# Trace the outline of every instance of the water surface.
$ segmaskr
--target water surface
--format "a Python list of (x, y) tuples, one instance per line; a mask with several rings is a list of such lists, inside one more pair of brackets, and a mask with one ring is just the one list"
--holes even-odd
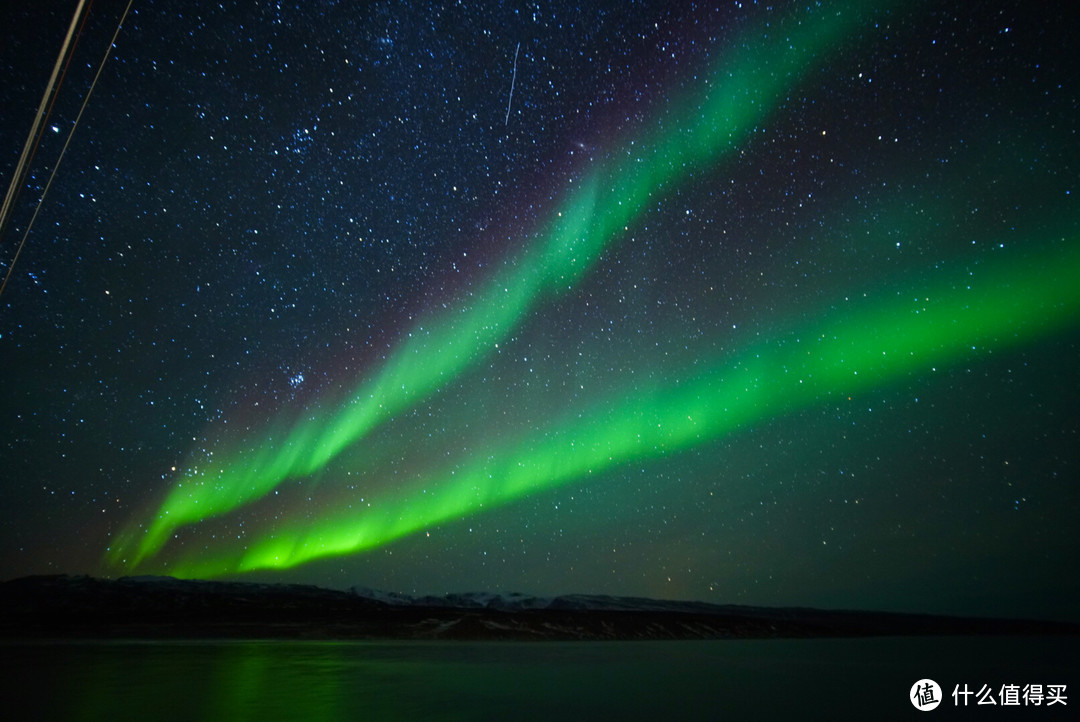
[(955, 684), (1067, 684), (1076, 697), (1067, 707), (1015, 709), (970, 707), (968, 718), (1065, 719), (1080, 706), (1080, 681), (1077, 640), (1036, 638), (875, 638), (853, 639), (539, 643), (259, 641), (215, 640), (199, 641), (1, 642), (4, 707), (34, 711), (28, 719), (261, 720), (478, 719), (923, 719), (906, 698), (915, 680), (932, 677), (945, 689), (946, 700), (932, 715), (954, 719), (966, 716), (948, 697)]

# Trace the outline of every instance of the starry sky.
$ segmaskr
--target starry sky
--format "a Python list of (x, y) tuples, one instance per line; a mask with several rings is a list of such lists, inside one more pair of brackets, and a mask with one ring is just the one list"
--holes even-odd
[[(1080, 18), (1072, 4), (921, 2), (514, 3), (174, 2), (135, 0), (0, 302), (0, 348), (5, 380), (0, 409), (0, 579), (35, 573), (148, 574), (364, 586), (416, 594), (472, 590), (636, 595), (715, 602), (1075, 618), (1080, 582), (1067, 571), (1080, 548), (1080, 375), (1080, 93), (1070, 30)], [(6, 5), (0, 20), (0, 168), (9, 183), (76, 2)], [(5, 273), (126, 3), (94, 4), (0, 245)]]

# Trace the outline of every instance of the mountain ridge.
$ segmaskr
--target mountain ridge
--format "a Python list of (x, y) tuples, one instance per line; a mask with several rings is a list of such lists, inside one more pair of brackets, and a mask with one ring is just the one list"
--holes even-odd
[(762, 607), (584, 594), (539, 597), (517, 593), (472, 592), (420, 597), (359, 587), (339, 591), (310, 585), (176, 579), (171, 577), (124, 577), (113, 580), (84, 576), (52, 575), (24, 577), (0, 583), (0, 638), (242, 638), (519, 640), (700, 639), (955, 635), (1080, 635), (1080, 625), (1064, 622), (795, 607)]

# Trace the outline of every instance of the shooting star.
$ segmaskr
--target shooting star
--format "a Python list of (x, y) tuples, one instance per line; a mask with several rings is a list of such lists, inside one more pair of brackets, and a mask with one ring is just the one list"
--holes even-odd
[(516, 71), (519, 49), (520, 51), (520, 43), (518, 43), (515, 52), (512, 79), (506, 114), (504, 121), (504, 125), (507, 125), (511, 108), (514, 86), (516, 79)]

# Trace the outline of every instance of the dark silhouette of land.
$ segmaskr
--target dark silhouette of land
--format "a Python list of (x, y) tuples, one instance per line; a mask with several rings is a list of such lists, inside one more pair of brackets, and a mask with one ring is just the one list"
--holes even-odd
[(540, 598), (514, 594), (466, 594), (416, 598), (361, 589), (338, 591), (311, 586), (177, 580), (169, 577), (142, 577), (108, 580), (75, 576), (31, 576), (0, 583), (0, 638), (228, 638), (533, 640), (725, 639), (959, 635), (1080, 635), (1080, 624), (1050, 621), (971, 618), (881, 612), (756, 607), (588, 595)]

